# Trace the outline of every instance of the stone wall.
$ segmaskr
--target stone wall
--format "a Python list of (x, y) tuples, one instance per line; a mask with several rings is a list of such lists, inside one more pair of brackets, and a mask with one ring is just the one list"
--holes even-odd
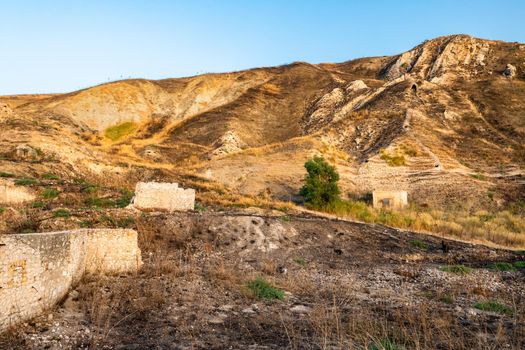
[(407, 191), (377, 190), (373, 192), (373, 207), (380, 209), (399, 209), (404, 207), (408, 204), (408, 200)]
[(177, 183), (138, 182), (136, 186), (135, 193), (135, 197), (133, 201), (133, 207), (140, 210), (158, 211), (158, 210), (170, 212), (184, 210), (193, 210), (195, 201), (195, 190), (179, 188)]
[(138, 248), (136, 231), (127, 229), (86, 229), (60, 232), (24, 234), (0, 235), (0, 332), (10, 326), (37, 315), (61, 300), (68, 292), (71, 287), (81, 279), (84, 274), (111, 274), (137, 271), (142, 265), (140, 248)]

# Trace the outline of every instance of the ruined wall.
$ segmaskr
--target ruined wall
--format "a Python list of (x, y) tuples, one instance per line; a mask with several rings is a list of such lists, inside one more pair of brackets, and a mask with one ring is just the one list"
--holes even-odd
[(37, 315), (63, 298), (71, 287), (81, 279), (84, 274), (133, 272), (138, 270), (142, 264), (140, 250), (137, 244), (137, 234), (134, 230), (122, 229), (86, 229), (70, 231), (45, 233), (0, 235), (0, 332), (12, 325)]
[(399, 209), (405, 207), (408, 203), (408, 197), (406, 191), (395, 191), (381, 190), (373, 191), (373, 207), (380, 209)]
[(179, 188), (177, 183), (138, 182), (136, 186), (135, 193), (135, 197), (133, 201), (133, 206), (140, 210), (161, 210), (171, 212), (179, 210), (194, 210), (195, 194), (195, 190)]

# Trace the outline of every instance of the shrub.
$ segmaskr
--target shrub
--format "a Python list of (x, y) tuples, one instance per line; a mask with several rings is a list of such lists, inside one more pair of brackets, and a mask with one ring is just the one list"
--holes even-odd
[(495, 301), (488, 301), (484, 302), (479, 302), (474, 305), (475, 308), (480, 310), (485, 311), (493, 312), (501, 314), (511, 315), (513, 314), (513, 310), (509, 307), (505, 305)]
[(319, 208), (338, 201), (340, 192), (338, 185), (339, 175), (335, 169), (335, 167), (326, 162), (322, 157), (316, 156), (312, 159), (307, 161), (304, 165), (307, 171), (307, 174), (304, 179), (305, 183), (299, 193), (304, 197), (306, 202), (315, 208)]
[(285, 295), (284, 291), (281, 290), (274, 287), (269, 283), (261, 277), (259, 277), (254, 280), (248, 282), (247, 285), (250, 290), (257, 298), (262, 299), (276, 299), (283, 300)]
[(513, 262), (515, 263), (513, 264), (515, 268), (520, 269), (525, 269), (525, 261), (515, 261), (517, 262)]
[(31, 177), (26, 177), (22, 178), (15, 180), (15, 185), (24, 186), (34, 185), (38, 183), (39, 182), (35, 179)]
[(69, 218), (71, 215), (69, 211), (65, 209), (58, 209), (53, 212), (53, 217), (58, 218)]
[(4, 207), (0, 207), (0, 214), (4, 213), (5, 212), (5, 208)]
[(52, 188), (46, 188), (42, 193), (42, 197), (45, 199), (52, 199), (58, 197), (58, 196), (60, 193), (61, 192), (56, 189)]
[(472, 270), (472, 268), (462, 265), (448, 265), (450, 266), (445, 266), (441, 267), (441, 270), (445, 272), (448, 272), (460, 275), (464, 275), (469, 274)]
[(303, 258), (296, 258), (295, 257), (294, 262), (300, 266), (304, 267), (307, 264), (305, 259)]
[(15, 177), (15, 174), (10, 173), (6, 172), (0, 172), (0, 177), (7, 178)]

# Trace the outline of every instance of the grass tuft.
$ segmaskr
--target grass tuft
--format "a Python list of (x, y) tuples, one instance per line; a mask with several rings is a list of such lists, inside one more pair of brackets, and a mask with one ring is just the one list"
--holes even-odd
[(465, 275), (470, 273), (471, 271), (472, 273), (472, 268), (462, 265), (451, 265), (447, 266), (443, 266), (440, 268), (442, 271), (456, 274), (461, 275)]
[(53, 217), (58, 218), (68, 218), (72, 215), (71, 214), (68, 210), (64, 209), (58, 209), (53, 212)]
[(480, 310), (485, 311), (493, 312), (501, 314), (512, 315), (513, 313), (513, 309), (505, 305), (495, 301), (487, 301), (485, 302), (479, 302), (474, 305), (475, 308)]
[(491, 269), (501, 271), (516, 271), (516, 267), (512, 264), (507, 262), (495, 262), (497, 263), (493, 263), (488, 266)]
[(58, 196), (60, 193), (61, 192), (56, 189), (52, 188), (46, 188), (42, 193), (42, 197), (45, 199), (52, 199), (58, 197)]
[(51, 173), (45, 173), (40, 176), (40, 177), (45, 180), (57, 180), (61, 179), (56, 175)]
[(24, 186), (28, 186), (37, 184), (38, 182), (35, 178), (29, 177), (24, 177), (16, 180), (15, 181), (15, 185)]
[(0, 172), (0, 177), (6, 178), (10, 178), (15, 177), (15, 174), (6, 172)]
[(259, 277), (254, 280), (248, 282), (247, 285), (250, 290), (257, 298), (262, 299), (274, 299), (283, 300), (285, 295), (284, 291), (274, 287), (264, 279), (261, 277)]
[(424, 250), (427, 250), (428, 248), (428, 244), (420, 240), (414, 239), (415, 240), (410, 240), (409, 243), (412, 247)]

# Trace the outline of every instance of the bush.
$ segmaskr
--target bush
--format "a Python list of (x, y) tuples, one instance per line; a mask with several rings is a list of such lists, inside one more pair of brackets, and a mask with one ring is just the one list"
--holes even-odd
[(123, 189), (121, 190), (120, 191), (120, 196), (116, 201), (116, 203), (117, 207), (122, 208), (123, 208), (129, 205), (134, 195), (134, 193), (128, 190), (124, 189)]
[(338, 201), (340, 192), (338, 185), (339, 176), (334, 167), (328, 163), (322, 157), (316, 156), (312, 159), (307, 161), (304, 165), (307, 171), (307, 175), (305, 177), (305, 183), (299, 193), (305, 198), (305, 202), (316, 208), (321, 208), (327, 205)]
[(388, 165), (393, 166), (400, 166), (405, 165), (406, 161), (404, 155), (394, 154), (388, 154), (383, 148), (380, 152), (381, 155), (380, 158), (385, 161)]
[(247, 286), (257, 298), (262, 299), (276, 299), (283, 300), (285, 295), (284, 291), (281, 290), (274, 287), (261, 277), (259, 277), (252, 281), (248, 282)]

